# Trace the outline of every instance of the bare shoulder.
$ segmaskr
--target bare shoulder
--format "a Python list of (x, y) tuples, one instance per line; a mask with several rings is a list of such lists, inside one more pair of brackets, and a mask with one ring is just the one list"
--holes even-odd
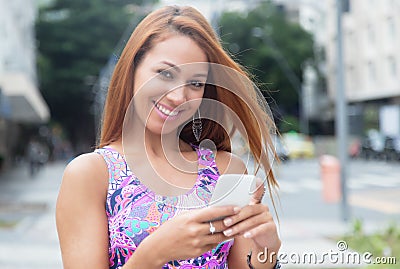
[(75, 158), (67, 165), (66, 170), (66, 171), (71, 172), (78, 172), (82, 170), (86, 172), (91, 172), (89, 171), (95, 172), (100, 168), (107, 169), (107, 166), (103, 158), (100, 154), (93, 152), (89, 153), (87, 153), (80, 155)]
[(65, 169), (62, 180), (58, 196), (56, 208), (56, 213), (57, 223), (59, 227), (65, 225), (66, 221), (75, 216), (87, 216), (88, 212), (102, 214), (104, 213), (104, 205), (107, 197), (108, 181), (108, 171), (107, 166), (102, 156), (96, 153), (87, 153), (77, 157), (70, 162)]
[(83, 187), (90, 185), (92, 189), (100, 191), (102, 190), (106, 190), (107, 186), (108, 178), (108, 170), (107, 165), (101, 155), (93, 152), (94, 153), (89, 153), (83, 154), (77, 157), (70, 162), (65, 169), (63, 177), (63, 184), (73, 185), (78, 188)]
[(58, 234), (63, 260), (64, 268), (82, 268), (82, 260), (84, 265), (92, 264), (88, 268), (108, 268), (108, 257), (107, 253), (108, 245), (108, 221), (105, 207), (108, 187), (108, 171), (107, 166), (102, 156), (97, 153), (88, 153), (77, 157), (69, 163), (65, 169), (56, 205), (56, 222)]
[(218, 151), (216, 155), (216, 162), (221, 175), (227, 173), (232, 174), (236, 174), (247, 173), (246, 165), (240, 157), (230, 152), (224, 151)]

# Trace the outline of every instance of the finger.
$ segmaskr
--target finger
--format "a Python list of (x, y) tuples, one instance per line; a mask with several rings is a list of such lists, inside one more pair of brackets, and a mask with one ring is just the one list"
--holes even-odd
[(244, 233), (245, 238), (253, 238), (261, 236), (266, 234), (266, 231), (270, 230), (274, 232), (276, 231), (276, 226), (274, 222), (267, 222), (263, 224), (255, 227)]
[(246, 232), (260, 225), (267, 223), (269, 220), (267, 215), (263, 214), (260, 214), (253, 216), (242, 221), (230, 227), (223, 231), (224, 236), (235, 236)]
[(264, 183), (260, 178), (256, 178), (256, 188), (253, 194), (252, 195), (251, 200), (249, 203), (250, 205), (260, 203), (263, 197), (265, 192), (265, 188)]
[(193, 219), (199, 222), (208, 222), (215, 219), (222, 218), (224, 217), (233, 215), (240, 212), (240, 208), (239, 207), (231, 206), (214, 206), (212, 207), (208, 207), (200, 210), (196, 212), (196, 214)]
[[(214, 233), (221, 233), (224, 229), (225, 231), (226, 227), (223, 222), (223, 220), (218, 220), (214, 221), (204, 222), (204, 224), (202, 224), (202, 234), (203, 234), (207, 235), (212, 233), (212, 230), (214, 230)], [(214, 228), (214, 229), (212, 228), (213, 226)]]
[(207, 245), (213, 245), (217, 246), (220, 243), (226, 241), (231, 240), (235, 237), (233, 236), (225, 236), (221, 231), (220, 233), (212, 234), (203, 237), (203, 242)]
[(269, 210), (267, 205), (261, 204), (256, 204), (254, 205), (248, 205), (241, 209), (239, 213), (228, 217), (224, 218), (223, 222), (226, 227), (232, 226), (252, 216), (257, 215), (262, 213), (267, 214), (269, 214)]

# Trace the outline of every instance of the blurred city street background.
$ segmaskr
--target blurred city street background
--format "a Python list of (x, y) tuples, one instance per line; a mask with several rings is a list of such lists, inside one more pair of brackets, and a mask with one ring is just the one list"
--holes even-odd
[[(115, 64), (131, 32), (142, 17), (154, 8), (167, 4), (191, 5), (200, 10), (214, 27), (226, 50), (255, 75), (256, 81), (270, 107), (280, 134), (273, 139), (281, 163), (273, 167), (281, 188), (276, 202), (283, 253), (292, 254), (293, 259), (283, 264), (283, 268), (400, 268), (400, 49), (400, 1), (396, 0), (247, 0), (162, 1), (150, 0), (93, 0), (89, 1), (69, 0), (0, 0), (0, 269), (62, 268), (54, 217), (55, 203), (64, 168), (72, 158), (95, 148), (107, 86)], [(371, 252), (374, 257), (388, 257), (385, 263), (372, 265), (326, 259), (322, 263), (295, 261), (296, 255), (313, 252), (319, 259), (329, 252), (343, 254), (341, 239), (349, 250), (359, 253)], [(246, 156), (237, 140), (233, 146), (237, 155)], [(265, 202), (272, 206), (270, 200), (266, 197)]]

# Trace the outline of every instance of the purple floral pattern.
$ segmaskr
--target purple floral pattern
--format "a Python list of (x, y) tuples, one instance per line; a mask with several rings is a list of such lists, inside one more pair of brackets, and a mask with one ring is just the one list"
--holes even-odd
[[(195, 204), (201, 207), (207, 206), (219, 176), (219, 172), (215, 162), (215, 157), (212, 150), (195, 148), (199, 157), (198, 161), (199, 165), (198, 177), (194, 186), (188, 193), (175, 197), (169, 197), (157, 195), (141, 183), (129, 168), (123, 156), (108, 146), (94, 151), (102, 155), (107, 164), (109, 173), (109, 185), (106, 203), (106, 211), (108, 219), (109, 233), (109, 263), (110, 269), (117, 269), (122, 267), (131, 256), (142, 240), (153, 232), (163, 223), (181, 212), (185, 207)], [(166, 269), (178, 268), (183, 269), (196, 268), (209, 269), (213, 268), (220, 269), (228, 268), (227, 257), (233, 241), (221, 242), (216, 248), (198, 257), (187, 260), (177, 260), (168, 262), (161, 268)]]

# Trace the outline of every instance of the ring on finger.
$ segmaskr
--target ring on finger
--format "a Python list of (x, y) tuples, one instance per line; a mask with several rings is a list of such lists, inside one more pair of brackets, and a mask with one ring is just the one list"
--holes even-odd
[(213, 233), (217, 230), (216, 229), (213, 225), (211, 221), (209, 222), (210, 226), (209, 230), (211, 234), (215, 234)]

